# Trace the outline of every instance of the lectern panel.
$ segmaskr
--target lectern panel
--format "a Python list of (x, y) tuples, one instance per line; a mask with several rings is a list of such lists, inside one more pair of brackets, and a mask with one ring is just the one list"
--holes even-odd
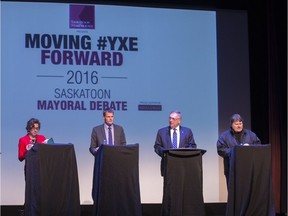
[(273, 202), (272, 187), (271, 164), (271, 145), (253, 145), (251, 146), (235, 146), (231, 153), (230, 160), (230, 173), (228, 189), (227, 215), (230, 216), (240, 215), (251, 216), (270, 216), (275, 215), (275, 211)]
[(162, 215), (165, 216), (179, 215), (196, 216), (200, 216), (205, 215), (204, 207), (203, 192), (202, 155), (206, 152), (205, 150), (191, 149), (175, 149), (166, 151), (163, 157), (164, 167), (164, 189), (163, 198)]
[(53, 216), (57, 215), (66, 216), (80, 216), (80, 208), (79, 189), (78, 174), (74, 146), (71, 144), (55, 144), (51, 145), (47, 144), (35, 144), (31, 150), (27, 153), (25, 161), (26, 171), (25, 180), (26, 178), (25, 201), (25, 215), (34, 216)]
[(140, 196), (139, 177), (139, 144), (132, 144), (130, 145), (102, 145), (99, 149), (95, 157), (93, 189), (93, 201), (94, 199), (93, 212), (93, 216), (123, 216), (121, 215), (130, 216), (142, 216)]

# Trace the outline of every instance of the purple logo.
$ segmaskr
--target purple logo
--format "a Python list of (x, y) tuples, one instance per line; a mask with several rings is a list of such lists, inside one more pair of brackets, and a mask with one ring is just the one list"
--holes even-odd
[(94, 6), (88, 5), (70, 5), (70, 28), (75, 29), (95, 29), (95, 13)]

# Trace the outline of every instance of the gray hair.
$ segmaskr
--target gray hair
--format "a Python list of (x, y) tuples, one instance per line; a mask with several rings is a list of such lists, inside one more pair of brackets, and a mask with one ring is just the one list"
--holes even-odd
[(175, 111), (170, 112), (170, 116), (172, 113), (176, 113), (179, 117), (181, 119), (182, 119), (182, 115), (180, 111), (175, 110)]

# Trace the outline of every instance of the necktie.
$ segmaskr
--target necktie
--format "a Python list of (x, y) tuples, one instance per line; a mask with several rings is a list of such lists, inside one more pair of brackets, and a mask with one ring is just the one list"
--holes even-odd
[(173, 138), (172, 145), (175, 150), (177, 147), (177, 137), (176, 128), (172, 129), (174, 130), (173, 134)]
[(111, 145), (113, 144), (112, 139), (111, 125), (110, 127), (109, 125), (108, 130), (108, 144)]

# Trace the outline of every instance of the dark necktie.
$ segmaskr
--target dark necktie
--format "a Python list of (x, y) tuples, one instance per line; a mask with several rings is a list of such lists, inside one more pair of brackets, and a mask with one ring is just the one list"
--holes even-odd
[(177, 147), (177, 137), (176, 128), (172, 129), (174, 130), (173, 134), (173, 138), (172, 145), (175, 150)]
[(112, 139), (112, 135), (111, 126), (109, 126), (108, 129), (108, 144), (111, 145), (113, 144)]

